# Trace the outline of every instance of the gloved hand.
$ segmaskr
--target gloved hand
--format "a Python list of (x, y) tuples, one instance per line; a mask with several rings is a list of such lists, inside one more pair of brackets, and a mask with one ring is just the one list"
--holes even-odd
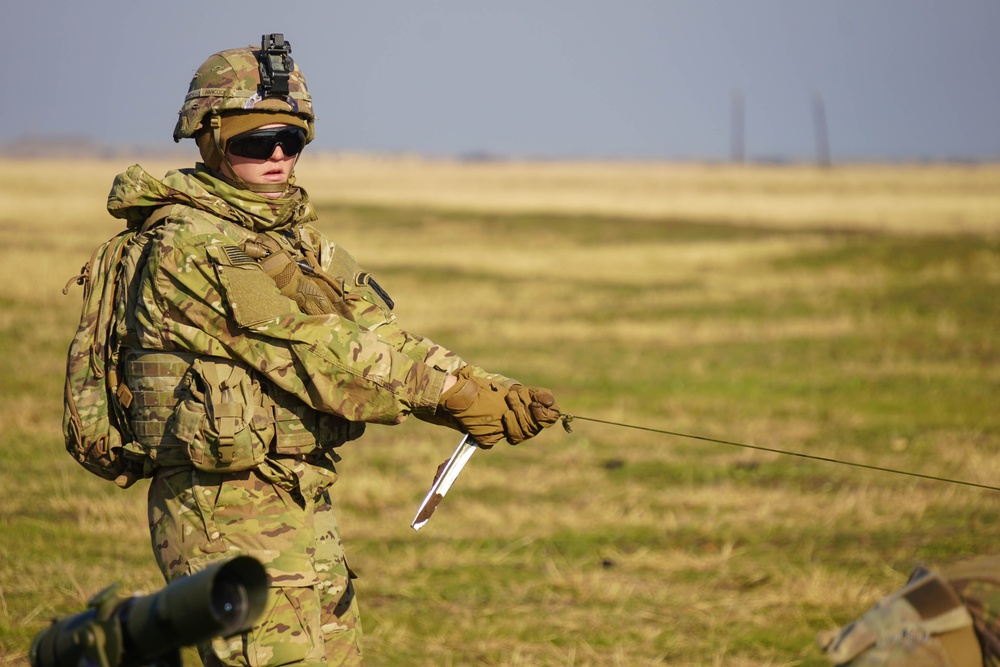
[(521, 385), (515, 385), (509, 391), (506, 397), (506, 402), (511, 411), (513, 419), (504, 419), (504, 429), (510, 444), (517, 444), (536, 435), (544, 428), (550, 427), (558, 421), (560, 416), (560, 410), (550, 390), (539, 388), (527, 388)]
[(507, 389), (491, 379), (477, 376), (472, 373), (472, 366), (465, 366), (455, 373), (457, 381), (451, 388), (444, 392), (439, 400), (439, 409), (449, 416), (483, 448), (490, 448), (505, 436), (502, 419), (510, 410), (505, 400)]
[(310, 315), (336, 314), (353, 321), (354, 317), (345, 301), (344, 295), (336, 283), (315, 270), (307, 267), (308, 275), (286, 249), (269, 254), (260, 261), (260, 266), (274, 281), (282, 295), (294, 301), (302, 313)]
[(474, 375), (471, 366), (465, 366), (456, 373), (457, 383), (443, 394), (439, 402), (439, 409), (452, 418), (484, 448), (490, 448), (505, 437), (512, 444), (519, 444), (559, 420), (559, 410), (550, 391), (543, 389), (530, 389), (516, 383), (501, 383), (495, 380)]

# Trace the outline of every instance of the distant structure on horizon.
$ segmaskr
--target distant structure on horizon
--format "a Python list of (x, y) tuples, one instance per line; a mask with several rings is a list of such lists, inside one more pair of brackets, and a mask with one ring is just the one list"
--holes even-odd
[[(735, 164), (742, 164), (747, 161), (745, 143), (746, 139), (745, 116), (745, 102), (743, 90), (736, 89), (732, 94), (730, 112), (730, 161)], [(825, 107), (821, 92), (815, 91), (812, 97), (812, 114), (814, 137), (816, 152), (816, 164), (821, 167), (830, 167), (832, 164), (830, 152)], [(780, 162), (785, 161), (773, 158), (763, 161), (772, 162)]]
[(731, 161), (738, 164), (742, 164), (745, 160), (745, 127), (744, 98), (742, 90), (737, 90), (733, 92), (731, 100), (731, 112), (730, 116), (731, 126)]
[(815, 136), (817, 156), (817, 164), (822, 167), (827, 167), (831, 166), (831, 162), (824, 101), (821, 92), (814, 92), (812, 101), (814, 134)]

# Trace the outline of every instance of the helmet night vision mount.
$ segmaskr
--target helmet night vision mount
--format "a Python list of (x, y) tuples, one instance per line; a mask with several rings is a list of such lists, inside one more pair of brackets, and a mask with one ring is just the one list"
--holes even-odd
[(285, 41), (282, 33), (262, 34), (261, 49), (258, 56), (260, 80), (260, 97), (265, 98), (272, 96), (289, 97), (289, 77), (294, 67), (294, 62), (291, 57), (291, 43)]

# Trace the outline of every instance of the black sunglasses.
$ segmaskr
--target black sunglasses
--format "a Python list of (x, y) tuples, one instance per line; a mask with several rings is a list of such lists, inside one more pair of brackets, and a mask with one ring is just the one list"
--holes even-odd
[(242, 157), (261, 160), (269, 159), (275, 151), (276, 147), (281, 146), (284, 155), (288, 157), (294, 156), (301, 152), (305, 144), (306, 133), (302, 128), (291, 126), (254, 130), (234, 136), (228, 142), (226, 148), (231, 154)]

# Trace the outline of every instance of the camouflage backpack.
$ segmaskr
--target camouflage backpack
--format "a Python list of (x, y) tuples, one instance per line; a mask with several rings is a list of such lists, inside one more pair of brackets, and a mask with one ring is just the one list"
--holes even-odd
[[(137, 270), (133, 264), (127, 272), (126, 249), (154, 224), (164, 218), (170, 207), (161, 207), (138, 229), (134, 225), (98, 246), (75, 280), (84, 290), (80, 322), (67, 354), (63, 425), (66, 451), (88, 471), (104, 479), (113, 481), (122, 488), (126, 488), (143, 476), (141, 461), (125, 457), (126, 446), (133, 442), (120, 392), (127, 391), (118, 376), (119, 351), (125, 331), (122, 295), (125, 288), (122, 277)], [(67, 295), (72, 279), (62, 291)], [(133, 262), (140, 253), (130, 253)]]

